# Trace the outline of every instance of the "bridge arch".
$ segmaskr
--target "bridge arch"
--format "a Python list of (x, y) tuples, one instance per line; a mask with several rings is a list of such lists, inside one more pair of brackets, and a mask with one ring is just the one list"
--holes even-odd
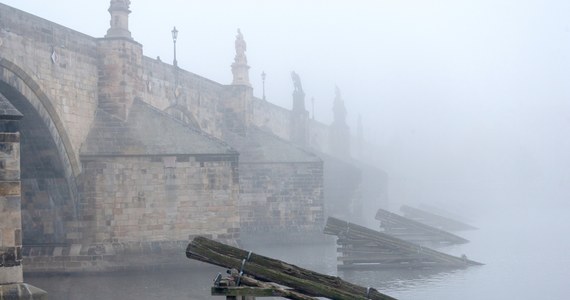
[(81, 172), (80, 165), (64, 126), (48, 96), (43, 92), (39, 84), (21, 68), (3, 57), (0, 61), (0, 91), (24, 116), (21, 122), (21, 160), (23, 241), (28, 244), (63, 243), (69, 239), (67, 226), (77, 219), (78, 201), (79, 197), (76, 179)]

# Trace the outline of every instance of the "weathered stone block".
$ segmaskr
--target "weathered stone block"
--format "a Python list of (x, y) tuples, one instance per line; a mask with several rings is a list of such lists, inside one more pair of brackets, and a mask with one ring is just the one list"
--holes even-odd
[(0, 195), (20, 195), (21, 193), (20, 186), (20, 182), (18, 181), (14, 181), (10, 182), (0, 182)]

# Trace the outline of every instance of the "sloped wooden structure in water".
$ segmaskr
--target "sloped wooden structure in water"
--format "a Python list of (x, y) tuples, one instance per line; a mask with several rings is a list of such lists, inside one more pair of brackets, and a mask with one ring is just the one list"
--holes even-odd
[(468, 240), (448, 232), (416, 221), (390, 212), (386, 210), (379, 209), (376, 214), (375, 218), (381, 222), (380, 226), (383, 232), (395, 237), (418, 244), (461, 244), (469, 242)]
[(465, 256), (461, 257), (457, 257), (433, 250), (392, 236), (385, 233), (380, 232), (355, 224), (331, 217), (328, 217), (324, 232), (325, 234), (336, 235), (338, 238), (337, 242), (339, 255), (339, 269), (367, 269), (390, 268), (413, 268), (444, 267), (459, 268), (483, 264), (467, 259)]
[(421, 223), (429, 225), (433, 227), (448, 231), (459, 231), (474, 230), (479, 229), (468, 224), (449, 218), (445, 217), (423, 210), (405, 205), (400, 207), (400, 211), (403, 213), (404, 217), (414, 220)]
[[(290, 299), (312, 299), (309, 297), (323, 297), (335, 300), (391, 300), (396, 299), (379, 292), (375, 289), (362, 287), (345, 281), (338, 277), (325, 275), (289, 264), (285, 262), (260, 255), (202, 237), (196, 237), (189, 244), (186, 250), (186, 257), (231, 269), (239, 270), (239, 284), (248, 284), (249, 280), (243, 280), (243, 274), (247, 275), (252, 279), (259, 282), (272, 283), (287, 287), (285, 291), (298, 293), (309, 298), (301, 298), (291, 294), (272, 294)], [(245, 296), (243, 292), (239, 293), (235, 288), (225, 287), (217, 291), (225, 295), (233, 297), (231, 293), (236, 296)], [(270, 293), (275, 287), (259, 286), (265, 293)], [(249, 295), (256, 296), (263, 296), (261, 290), (252, 290)], [(261, 294), (253, 294), (258, 292)]]

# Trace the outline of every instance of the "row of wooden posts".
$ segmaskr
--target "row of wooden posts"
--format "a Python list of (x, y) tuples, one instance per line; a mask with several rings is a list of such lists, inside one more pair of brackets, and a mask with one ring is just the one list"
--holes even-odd
[[(372, 288), (363, 287), (345, 281), (339, 277), (325, 275), (278, 260), (250, 252), (202, 237), (192, 239), (186, 250), (187, 257), (229, 269), (227, 276), (217, 275), (211, 291), (213, 295), (226, 296), (227, 299), (237, 299), (248, 300), (257, 297), (281, 297), (289, 299), (306, 300), (325, 298), (336, 300), (372, 300), (395, 299)], [(437, 221), (436, 216), (406, 207), (405, 210), (415, 213), (415, 219), (405, 217), (380, 209), (375, 216), (381, 223), (381, 230), (375, 230), (332, 217), (328, 218), (323, 233), (337, 236), (339, 269), (351, 269), (420, 268), (465, 267), (482, 264), (468, 259), (466, 256), (458, 257), (437, 251), (425, 246), (426, 243), (447, 244), (460, 244), (468, 241), (438, 227), (421, 223), (426, 220)], [(445, 224), (453, 224), (452, 220), (444, 218)], [(465, 225), (463, 229), (473, 229)]]

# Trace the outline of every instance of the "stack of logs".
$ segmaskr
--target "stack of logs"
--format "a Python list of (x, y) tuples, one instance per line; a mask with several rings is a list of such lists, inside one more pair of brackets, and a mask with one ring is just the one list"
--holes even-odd
[[(260, 255), (224, 244), (202, 237), (195, 237), (186, 249), (186, 257), (230, 269), (231, 277), (224, 282), (235, 282), (250, 287), (231, 287), (231, 284), (219, 284), (212, 289), (212, 294), (237, 295), (278, 296), (290, 299), (308, 300), (317, 297), (323, 297), (335, 300), (385, 300), (396, 299), (379, 292), (375, 289), (362, 287), (345, 281), (338, 277), (325, 275), (289, 264), (285, 262)], [(235, 289), (246, 289), (246, 291), (239, 292)]]
[(340, 253), (338, 260), (342, 263), (338, 265), (338, 269), (359, 269), (374, 268), (372, 269), (395, 267), (401, 268), (450, 267), (463, 267), (482, 264), (463, 257), (456, 257), (440, 252), (394, 237), (390, 235), (355, 224), (331, 217), (330, 216), (324, 229), (324, 234), (337, 235), (337, 243), (340, 247), (336, 250)]

